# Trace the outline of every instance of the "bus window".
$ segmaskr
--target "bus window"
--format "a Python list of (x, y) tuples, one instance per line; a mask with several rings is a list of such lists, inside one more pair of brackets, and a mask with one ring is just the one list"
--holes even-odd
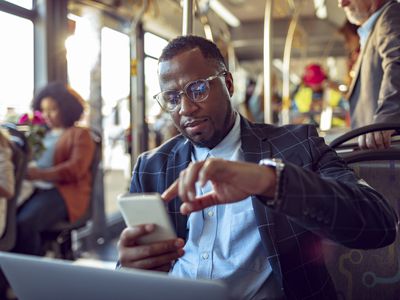
[(158, 63), (158, 58), (161, 54), (162, 49), (167, 45), (167, 40), (148, 32), (144, 33), (144, 45), (145, 59), (144, 59), (146, 95), (146, 120), (149, 126), (149, 148), (153, 148), (158, 145), (164, 140), (170, 137), (169, 128), (174, 128), (172, 122), (170, 125), (170, 118), (165, 116), (157, 102), (153, 98), (154, 95), (160, 91), (157, 73)]
[(107, 27), (103, 27), (101, 33), (101, 84), (103, 125), (104, 177), (104, 185), (105, 209), (107, 216), (118, 210), (116, 203), (117, 196), (127, 190), (130, 178), (130, 155), (126, 151), (124, 136), (125, 130), (129, 127), (130, 121), (129, 104), (130, 82), (130, 46), (129, 36)]
[(22, 7), (28, 9), (32, 9), (33, 7), (33, 1), (31, 0), (8, 0), (6, 1)]
[(11, 121), (15, 121), (15, 116), (27, 112), (30, 108), (30, 103), (32, 98), (34, 85), (34, 54), (33, 31), (33, 24), (30, 20), (2, 12), (0, 12), (0, 71), (0, 80), (2, 88), (0, 90), (0, 120)]

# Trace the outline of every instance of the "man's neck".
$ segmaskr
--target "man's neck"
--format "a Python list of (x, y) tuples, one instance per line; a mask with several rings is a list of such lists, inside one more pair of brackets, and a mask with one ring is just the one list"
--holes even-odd
[(375, 1), (372, 5), (373, 11), (372, 13), (376, 12), (378, 10), (385, 4), (390, 1), (388, 0), (379, 0)]
[(369, 10), (369, 14), (367, 19), (364, 20), (361, 24), (361, 26), (367, 22), (373, 14), (377, 11), (384, 5), (388, 2), (390, 1), (388, 0), (375, 0), (377, 1), (373, 1)]

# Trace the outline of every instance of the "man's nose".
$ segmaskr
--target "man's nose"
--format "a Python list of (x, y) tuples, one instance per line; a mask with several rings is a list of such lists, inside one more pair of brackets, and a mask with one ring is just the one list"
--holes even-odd
[(190, 99), (188, 97), (184, 92), (181, 96), (181, 101), (179, 110), (179, 114), (184, 115), (189, 115), (198, 109), (198, 105)]

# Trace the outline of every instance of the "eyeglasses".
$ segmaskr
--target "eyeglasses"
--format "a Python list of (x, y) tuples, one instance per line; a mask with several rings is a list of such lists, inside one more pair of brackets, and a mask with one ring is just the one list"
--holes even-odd
[(162, 109), (169, 111), (174, 111), (180, 106), (181, 102), (181, 98), (184, 93), (192, 102), (197, 103), (202, 102), (207, 99), (210, 91), (210, 86), (209, 82), (221, 76), (226, 76), (228, 72), (224, 70), (217, 74), (209, 77), (205, 79), (201, 79), (189, 82), (185, 86), (182, 90), (171, 90), (163, 91), (152, 97), (157, 100)]

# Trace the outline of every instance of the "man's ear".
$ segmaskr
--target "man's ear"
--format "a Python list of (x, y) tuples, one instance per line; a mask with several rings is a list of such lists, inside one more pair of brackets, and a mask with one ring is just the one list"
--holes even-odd
[(228, 71), (225, 77), (225, 83), (228, 90), (230, 96), (232, 97), (232, 96), (234, 92), (234, 86), (232, 74), (229, 72)]

